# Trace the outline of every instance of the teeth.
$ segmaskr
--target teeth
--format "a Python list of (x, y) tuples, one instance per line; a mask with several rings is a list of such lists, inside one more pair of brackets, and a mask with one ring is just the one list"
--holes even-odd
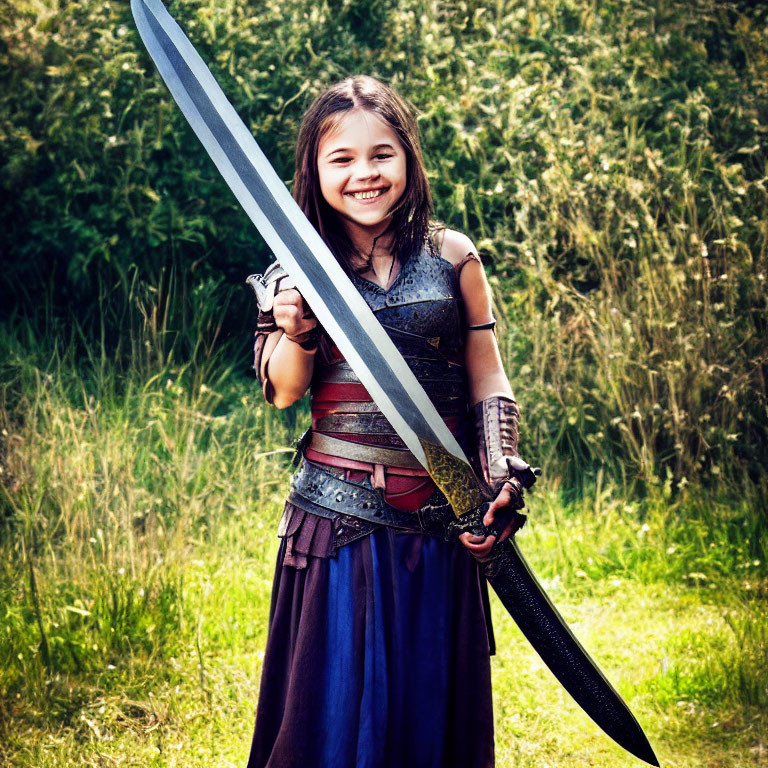
[(372, 199), (379, 196), (385, 191), (383, 189), (351, 193), (354, 198), (359, 200)]

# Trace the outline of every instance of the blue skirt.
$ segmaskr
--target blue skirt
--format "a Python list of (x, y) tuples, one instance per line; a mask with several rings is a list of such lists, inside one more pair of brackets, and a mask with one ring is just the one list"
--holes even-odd
[(286, 564), (286, 539), (280, 549), (273, 590), (269, 637), (264, 662), (254, 738), (248, 768), (451, 768), (489, 768), (494, 759), (487, 600), (475, 561), (460, 544), (448, 544), (440, 539), (383, 528), (339, 549), (334, 557), (306, 557), (304, 568)]

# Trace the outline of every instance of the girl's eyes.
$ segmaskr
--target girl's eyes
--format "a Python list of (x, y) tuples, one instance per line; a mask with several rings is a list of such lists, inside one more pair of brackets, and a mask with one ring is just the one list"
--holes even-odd
[[(342, 156), (331, 159), (331, 164), (337, 164), (341, 165), (352, 161), (354, 159), (352, 157)], [(374, 155), (374, 159), (379, 160), (385, 160), (390, 159), (394, 155), (387, 153), (379, 153)]]

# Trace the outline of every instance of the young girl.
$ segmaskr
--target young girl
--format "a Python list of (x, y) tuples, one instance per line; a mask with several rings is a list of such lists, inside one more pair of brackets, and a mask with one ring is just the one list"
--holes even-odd
[[(494, 762), (490, 664), (493, 643), (485, 582), (480, 578), (476, 559), (487, 556), (496, 538), (461, 534), (461, 543), (445, 541), (442, 530), (453, 515), (447, 502), (389, 424), (277, 264), (262, 279), (269, 290), (259, 316), (255, 365), (267, 400), (282, 409), (311, 391), (312, 432), (304, 447), (304, 463), (295, 476), (279, 531), (281, 542), (273, 590), (269, 632), (249, 768), (385, 768), (485, 768)], [(312, 104), (301, 124), (297, 145), (294, 196), (377, 316), (496, 497), (483, 521), (508, 537), (516, 527), (514, 508), (522, 503), (507, 457), (517, 456), (517, 408), (497, 349), (488, 283), (474, 245), (464, 234), (446, 229), (429, 229), (431, 198), (414, 117), (398, 94), (370, 77), (357, 76), (331, 87)]]

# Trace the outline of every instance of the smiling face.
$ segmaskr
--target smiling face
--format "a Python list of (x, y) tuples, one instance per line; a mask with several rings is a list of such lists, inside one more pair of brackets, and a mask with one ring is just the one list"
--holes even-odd
[(391, 212), (405, 190), (407, 161), (405, 151), (394, 130), (384, 121), (371, 111), (359, 108), (350, 111), (319, 140), (317, 158), (318, 179), (321, 193), (328, 205), (340, 214), (350, 235), (375, 236), (381, 234), (391, 222)]

